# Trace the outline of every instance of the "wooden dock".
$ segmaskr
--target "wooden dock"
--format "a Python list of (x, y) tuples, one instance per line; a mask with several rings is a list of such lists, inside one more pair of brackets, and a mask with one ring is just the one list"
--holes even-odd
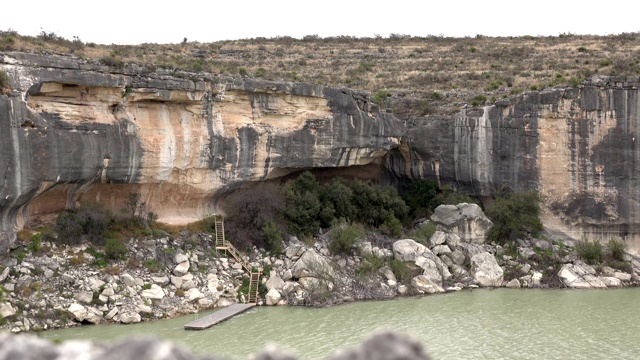
[(234, 304), (229, 306), (211, 314), (204, 317), (191, 322), (183, 326), (187, 330), (203, 330), (208, 328), (223, 321), (241, 313), (255, 306), (254, 304)]

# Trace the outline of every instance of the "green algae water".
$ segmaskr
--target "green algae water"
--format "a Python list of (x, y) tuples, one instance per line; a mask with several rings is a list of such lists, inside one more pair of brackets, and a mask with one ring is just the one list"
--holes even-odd
[(199, 354), (218, 354), (234, 359), (244, 359), (269, 344), (277, 344), (304, 359), (321, 359), (332, 354), (338, 349), (358, 344), (374, 331), (391, 330), (409, 334), (420, 340), (429, 354), (435, 359), (635, 359), (640, 357), (640, 288), (613, 290), (518, 290), (504, 289), (467, 291), (415, 298), (408, 298), (386, 301), (361, 302), (321, 309), (296, 307), (258, 307), (206, 330), (200, 331), (183, 331), (183, 325), (195, 319), (193, 315), (167, 320), (127, 325), (109, 325), (89, 326), (44, 332), (42, 336), (49, 339), (88, 339), (107, 341), (138, 336), (155, 336), (179, 343)]

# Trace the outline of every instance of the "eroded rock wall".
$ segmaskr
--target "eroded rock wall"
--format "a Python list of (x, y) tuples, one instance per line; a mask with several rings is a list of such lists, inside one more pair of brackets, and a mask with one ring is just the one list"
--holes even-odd
[(150, 210), (159, 214), (161, 220), (177, 223), (196, 220), (201, 216), (216, 211), (216, 195), (242, 183), (276, 177), (304, 169), (345, 167), (382, 162), (382, 157), (399, 143), (404, 128), (393, 115), (382, 112), (364, 96), (349, 90), (331, 89), (322, 86), (186, 74), (179, 77), (166, 73), (150, 73), (136, 66), (116, 70), (71, 58), (17, 53), (0, 54), (0, 69), (9, 74), (13, 91), (11, 96), (0, 96), (0, 227), (6, 238), (29, 219), (47, 218), (59, 211), (85, 200), (97, 200), (115, 208), (121, 207), (128, 193), (139, 192)]
[(606, 240), (614, 237), (624, 239), (631, 250), (640, 250), (640, 191), (637, 185), (640, 177), (640, 148), (639, 144), (640, 126), (638, 78), (593, 78), (590, 83), (577, 89), (557, 89), (541, 92), (530, 92), (508, 100), (498, 100), (495, 105), (477, 109), (464, 109), (454, 119), (436, 118), (423, 120), (409, 129), (406, 139), (388, 158), (388, 166), (401, 178), (429, 178), (479, 196), (490, 196), (502, 187), (518, 190), (535, 190), (543, 196), (543, 223), (547, 229), (579, 240), (584, 238)]

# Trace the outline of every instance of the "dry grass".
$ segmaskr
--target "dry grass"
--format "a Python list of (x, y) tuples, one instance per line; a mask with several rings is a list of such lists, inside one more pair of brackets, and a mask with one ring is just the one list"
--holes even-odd
[[(392, 95), (385, 103), (403, 117), (420, 116), (435, 112), (446, 113), (454, 111), (480, 93), (484, 93), (489, 101), (530, 90), (538, 90), (555, 86), (579, 85), (584, 78), (595, 74), (608, 75), (624, 75), (637, 74), (640, 70), (640, 33), (600, 36), (565, 34), (547, 37), (484, 37), (464, 38), (391, 36), (387, 38), (355, 38), (347, 36), (327, 38), (308, 36), (301, 40), (289, 37), (263, 38), (205, 43), (191, 42), (180, 44), (144, 44), (133, 46), (84, 44), (78, 39), (68, 40), (44, 33), (37, 37), (22, 36), (12, 32), (0, 32), (0, 51), (15, 50), (59, 54), (69, 54), (115, 67), (121, 67), (128, 63), (142, 64), (150, 71), (160, 68), (241, 76), (255, 76), (273, 80), (300, 81), (338, 87), (347, 87), (374, 92), (381, 90), (389, 91)], [(434, 91), (443, 95), (439, 100), (430, 96)]]

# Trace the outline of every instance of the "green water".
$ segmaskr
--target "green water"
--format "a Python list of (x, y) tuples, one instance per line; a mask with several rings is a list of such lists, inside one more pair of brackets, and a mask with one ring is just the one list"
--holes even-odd
[(200, 354), (221, 354), (236, 359), (245, 359), (252, 353), (268, 344), (276, 343), (305, 359), (320, 359), (332, 354), (335, 350), (356, 344), (375, 331), (386, 329), (410, 334), (419, 339), (434, 359), (635, 359), (640, 357), (640, 289), (600, 290), (519, 290), (498, 289), (468, 291), (416, 298), (357, 303), (320, 309), (293, 307), (258, 307), (204, 331), (184, 331), (182, 326), (196, 317), (191, 315), (170, 320), (128, 325), (101, 325), (44, 332), (44, 338), (109, 340), (138, 335), (152, 335), (178, 342)]

